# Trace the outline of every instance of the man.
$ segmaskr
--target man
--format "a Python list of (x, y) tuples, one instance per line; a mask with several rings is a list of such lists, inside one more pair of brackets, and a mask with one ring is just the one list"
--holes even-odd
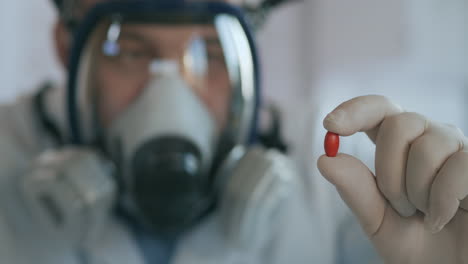
[[(25, 97), (15, 104), (4, 107), (5, 120), (25, 120), (5, 127), (2, 144), (13, 156), (3, 160), (4, 193), (5, 226), (11, 227), (2, 234), (3, 244), (15, 247), (2, 254), (8, 263), (176, 263), (251, 263), (291, 261), (302, 264), (310, 259), (307, 243), (295, 237), (295, 233), (304, 233), (302, 228), (288, 220), (290, 203), (297, 216), (290, 218), (297, 223), (307, 219), (304, 201), (295, 191), (294, 172), (286, 158), (280, 153), (252, 145), (256, 132), (255, 121), (258, 110), (258, 78), (253, 44), (245, 22), (237, 9), (222, 3), (180, 3), (152, 1), (126, 1), (103, 3), (88, 13), (99, 1), (65, 1), (63, 15), (55, 30), (58, 53), (70, 69), (67, 89), (45, 86), (34, 97)], [(76, 19), (85, 21), (72, 40), (72, 29), (76, 29)]]
[[(257, 244), (248, 250), (227, 246), (217, 231), (217, 217), (204, 216), (200, 225), (183, 232), (182, 240), (162, 239), (147, 234), (147, 229), (135, 221), (131, 208), (124, 207), (123, 214), (109, 221), (114, 182), (107, 177), (110, 169), (93, 150), (70, 149), (62, 144), (67, 120), (56, 104), (50, 104), (59, 93), (44, 93), (45, 108), (40, 107), (41, 100), (23, 102), (3, 109), (4, 118), (12, 123), (2, 131), (2, 145), (9, 155), (2, 160), (3, 192), (3, 207), (8, 213), (1, 221), (11, 228), (2, 230), (3, 248), (8, 263), (134, 263), (142, 263), (144, 258), (150, 261), (164, 261), (172, 257), (171, 263), (306, 263), (311, 262), (330, 263), (332, 259), (312, 254), (321, 251), (320, 244), (314, 245), (308, 241), (321, 240), (316, 234), (320, 226), (287, 226), (284, 232), (271, 228), (272, 237), (264, 236), (270, 242)], [(376, 180), (365, 166), (351, 156), (340, 154), (335, 158), (320, 158), (319, 165), (321, 172), (331, 181), (354, 212), (384, 260), (390, 263), (464, 263), (468, 259), (463, 250), (466, 234), (466, 215), (462, 201), (466, 195), (466, 178), (463, 174), (465, 137), (455, 128), (430, 122), (418, 114), (405, 113), (397, 106), (380, 96), (368, 96), (353, 99), (341, 105), (327, 117), (324, 123), (326, 129), (344, 136), (364, 130), (376, 144)], [(84, 87), (95, 87), (96, 103), (98, 118), (110, 135), (129, 123), (118, 120), (136, 120), (136, 116), (131, 114), (140, 104), (132, 104), (135, 98), (152, 98), (151, 89), (142, 88), (151, 83), (145, 73), (130, 66), (125, 73), (133, 70), (139, 78), (119, 78), (118, 67), (130, 59), (144, 62), (146, 70), (145, 54), (133, 37), (125, 41), (124, 34), (146, 31), (144, 27), (130, 29), (122, 25), (119, 46), (124, 50), (117, 56), (104, 52), (93, 57), (85, 69), (91, 74), (82, 81)], [(67, 175), (66, 180), (77, 182), (72, 186), (81, 187), (81, 175), (100, 176), (88, 180), (101, 188), (101, 196), (92, 198), (101, 207), (88, 209), (95, 215), (102, 215), (89, 222), (89, 228), (63, 228), (57, 232), (53, 226), (39, 225), (41, 213), (35, 214), (34, 210), (23, 212), (18, 207), (36, 208), (30, 204), (28, 198), (16, 195), (18, 189), (27, 195), (48, 188), (47, 180), (54, 177), (49, 171), (59, 171)], [(220, 92), (214, 99), (202, 88), (209, 89), (211, 83), (219, 87), (227, 80), (217, 73), (210, 78), (200, 80), (192, 77), (197, 71), (180, 71), (204, 106), (194, 102), (192, 110), (214, 131), (220, 131), (228, 123), (225, 118), (225, 93)], [(71, 36), (63, 20), (56, 27), (57, 48), (63, 63), (67, 62)], [(314, 220), (310, 213), (297, 211), (306, 208), (297, 197), (288, 203), (294, 209), (286, 223), (293, 225)], [(185, 43), (192, 48), (194, 28), (189, 28), (188, 33), (172, 34), (184, 40), (153, 42), (160, 44), (166, 42), (169, 51), (177, 50), (174, 43)], [(83, 0), (68, 10), (78, 19), (98, 1)], [(47, 195), (38, 200), (60, 224), (60, 204), (53, 204)], [(174, 63), (166, 58), (156, 65), (156, 74), (173, 73)], [(49, 117), (39, 121), (30, 113), (34, 101)], [(196, 35), (206, 40), (212, 37), (213, 30), (196, 28)], [(118, 157), (112, 156), (113, 142), (99, 142), (114, 162)], [(183, 90), (179, 80), (169, 78), (167, 83)], [(429, 215), (426, 222), (432, 232), (427, 231), (422, 224), (424, 215)], [(110, 33), (113, 25), (121, 23), (117, 20), (104, 28)], [(78, 225), (82, 225), (79, 214), (74, 214), (71, 206), (71, 215), (76, 217)], [(104, 39), (97, 37), (95, 42), (102, 44), (113, 38)], [(48, 135), (45, 141), (38, 142), (38, 134)], [(54, 147), (58, 148), (45, 156), (44, 151)], [(213, 120), (204, 117), (207, 109)], [(159, 100), (159, 104), (146, 104), (158, 107), (165, 102)], [(54, 182), (58, 187), (65, 186), (62, 182)], [(189, 101), (194, 98), (182, 92)], [(158, 227), (167, 225), (153, 225), (159, 235)], [(76, 230), (87, 230), (85, 235)], [(128, 235), (133, 228), (135, 236)], [(65, 192), (61, 197), (69, 198)], [(249, 158), (256, 159), (252, 153)]]

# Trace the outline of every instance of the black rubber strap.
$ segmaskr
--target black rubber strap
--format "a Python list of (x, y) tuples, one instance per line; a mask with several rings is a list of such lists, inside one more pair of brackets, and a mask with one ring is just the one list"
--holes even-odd
[(64, 139), (58, 128), (56, 124), (47, 114), (45, 107), (45, 96), (47, 92), (52, 86), (48, 83), (42, 86), (38, 92), (34, 97), (33, 102), (34, 111), (37, 119), (40, 123), (44, 129), (56, 142), (59, 146), (64, 144)]
[(289, 146), (288, 145), (283, 138), (281, 131), (282, 123), (281, 114), (278, 108), (274, 105), (270, 105), (267, 109), (271, 117), (271, 123), (268, 129), (259, 135), (259, 140), (261, 144), (267, 148), (272, 148), (277, 150), (283, 153), (288, 153)]

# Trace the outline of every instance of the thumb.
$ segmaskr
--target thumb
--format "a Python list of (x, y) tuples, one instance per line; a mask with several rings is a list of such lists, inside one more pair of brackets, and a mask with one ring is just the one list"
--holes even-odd
[(368, 236), (373, 236), (379, 229), (385, 215), (386, 201), (378, 189), (375, 178), (371, 171), (361, 161), (350, 155), (340, 153), (335, 157), (328, 157), (324, 155), (318, 159), (318, 167), (322, 175), (335, 186), (342, 198), (359, 220), (362, 227)]

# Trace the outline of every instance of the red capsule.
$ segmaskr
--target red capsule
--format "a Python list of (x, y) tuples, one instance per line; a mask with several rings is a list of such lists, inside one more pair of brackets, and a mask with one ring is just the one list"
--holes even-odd
[(324, 144), (325, 152), (328, 157), (336, 157), (339, 147), (339, 135), (335, 133), (331, 132), (327, 132), (326, 136), (325, 137)]

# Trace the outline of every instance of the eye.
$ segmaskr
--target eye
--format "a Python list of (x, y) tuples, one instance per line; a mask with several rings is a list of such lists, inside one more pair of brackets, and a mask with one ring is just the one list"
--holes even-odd
[(114, 57), (112, 58), (118, 67), (123, 67), (128, 70), (143, 71), (148, 68), (153, 56), (151, 52), (146, 49), (142, 47), (135, 47), (121, 46), (119, 53)]
[[(151, 59), (152, 55), (152, 51), (148, 47), (143, 41), (136, 40), (123, 37), (116, 42), (115, 45), (108, 45), (105, 43), (104, 47), (108, 48), (104, 50), (104, 55), (117, 61), (129, 62), (134, 61)], [(110, 53), (105, 51), (113, 51)]]
[(151, 57), (150, 52), (144, 50), (138, 49), (121, 49), (121, 51), (119, 55), (123, 60), (136, 60), (149, 58)]
[(224, 55), (219, 52), (208, 52), (208, 57), (210, 70), (224, 69), (225, 67), (225, 60)]

